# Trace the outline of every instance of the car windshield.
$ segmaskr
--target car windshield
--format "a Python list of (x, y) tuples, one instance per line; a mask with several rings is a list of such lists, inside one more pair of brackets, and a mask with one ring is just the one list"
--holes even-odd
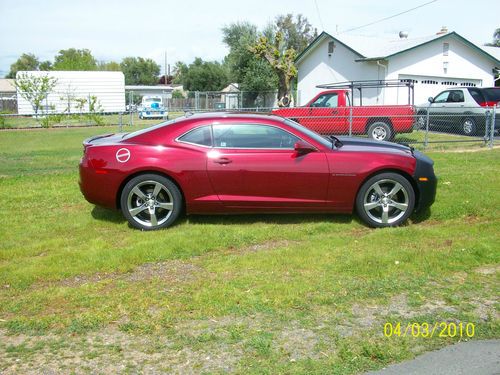
[(165, 126), (168, 126), (179, 121), (180, 120), (185, 118), (185, 116), (181, 116), (183, 117), (178, 117), (178, 118), (163, 122), (160, 123), (147, 128), (136, 131), (135, 132), (127, 133), (123, 136), (123, 139), (127, 139), (158, 129)]
[(319, 134), (289, 119), (284, 119), (284, 122), (288, 125), (297, 130), (305, 134), (309, 137), (320, 143), (325, 146), (331, 148), (333, 143), (332, 140), (324, 138)]

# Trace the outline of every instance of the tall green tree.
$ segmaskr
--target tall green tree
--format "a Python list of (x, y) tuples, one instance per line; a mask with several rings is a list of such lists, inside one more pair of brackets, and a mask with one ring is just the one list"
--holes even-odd
[(6, 76), (6, 78), (15, 79), (18, 71), (34, 71), (39, 69), (40, 63), (38, 58), (34, 54), (30, 53), (23, 53), (18, 59), (18, 60), (11, 65), (9, 73)]
[(96, 60), (92, 55), (90, 50), (86, 49), (79, 49), (72, 48), (65, 50), (60, 50), (58, 54), (56, 55), (55, 60), (53, 67), (53, 70), (74, 71), (89, 71), (97, 69), (97, 64)]
[(277, 32), (273, 41), (263, 35), (257, 41), (250, 49), (255, 55), (265, 59), (272, 68), (278, 77), (278, 97), (280, 105), (288, 106), (290, 104), (291, 92), (291, 80), (297, 76), (297, 69), (294, 64), (296, 52), (293, 48), (284, 49), (283, 45), (284, 37), (281, 32)]
[(102, 71), (121, 71), (121, 67), (119, 63), (114, 61), (108, 61), (110, 62), (103, 61), (99, 61), (97, 64), (97, 70)]
[(277, 77), (270, 65), (252, 52), (249, 48), (256, 43), (258, 39), (258, 34), (257, 27), (247, 22), (234, 23), (222, 29), (224, 43), (229, 47), (229, 53), (225, 59), (225, 64), (228, 66), (230, 82), (235, 82), (240, 84), (240, 89), (246, 92), (244, 98), (245, 102), (242, 106), (249, 107), (255, 105), (256, 99), (265, 93), (275, 91), (277, 86)]
[(182, 61), (178, 61), (174, 64), (172, 74), (173, 72), (173, 83), (180, 84), (183, 82), (183, 79), (188, 70), (188, 66), (183, 62)]
[(160, 66), (151, 59), (145, 59), (141, 57), (127, 57), (122, 60), (121, 65), (121, 69), (125, 76), (125, 85), (155, 85), (159, 82)]
[(201, 58), (197, 57), (192, 64), (190, 64), (183, 78), (182, 83), (185, 89), (189, 91), (221, 91), (229, 82), (227, 71), (223, 65), (218, 62), (213, 62), (203, 61)]
[(318, 36), (317, 29), (312, 27), (306, 17), (301, 14), (296, 15), (294, 19), (293, 14), (287, 14), (276, 17), (275, 28), (276, 32), (279, 32), (283, 34), (284, 49), (294, 49), (298, 55)]

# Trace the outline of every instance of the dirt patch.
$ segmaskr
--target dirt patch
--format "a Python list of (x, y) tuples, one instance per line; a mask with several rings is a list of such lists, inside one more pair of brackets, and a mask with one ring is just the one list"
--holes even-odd
[(206, 274), (205, 270), (199, 266), (178, 260), (155, 263), (147, 263), (139, 266), (130, 272), (126, 273), (103, 273), (77, 276), (59, 281), (39, 283), (35, 284), (32, 288), (49, 287), (78, 287), (85, 284), (119, 280), (131, 282), (141, 282), (156, 279), (164, 280), (170, 283), (183, 283), (195, 280), (201, 275)]
[(290, 361), (294, 362), (298, 360), (311, 358), (314, 359), (319, 358), (321, 354), (315, 349), (318, 342), (318, 335), (314, 332), (308, 329), (296, 327), (289, 327), (280, 332), (277, 337), (274, 344), (275, 348), (287, 354)]
[(475, 269), (474, 271), (477, 273), (485, 275), (492, 275), (500, 272), (500, 264), (495, 264), (497, 265), (489, 265), (480, 267)]
[(274, 250), (274, 249), (286, 247), (298, 244), (300, 241), (282, 240), (271, 240), (273, 241), (268, 241), (258, 244), (248, 246), (240, 248), (230, 248), (227, 253), (236, 254), (240, 254), (253, 253), (257, 252)]

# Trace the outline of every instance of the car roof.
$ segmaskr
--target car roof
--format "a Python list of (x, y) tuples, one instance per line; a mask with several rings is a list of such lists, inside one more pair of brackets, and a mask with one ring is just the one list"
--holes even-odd
[(210, 112), (194, 113), (186, 112), (186, 119), (211, 119), (226, 118), (243, 119), (266, 120), (282, 120), (282, 117), (269, 113), (247, 112), (226, 112), (221, 111), (217, 112)]

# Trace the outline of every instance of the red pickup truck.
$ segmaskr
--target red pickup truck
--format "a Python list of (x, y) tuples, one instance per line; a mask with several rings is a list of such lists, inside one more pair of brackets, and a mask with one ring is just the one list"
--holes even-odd
[(351, 105), (350, 90), (346, 89), (338, 89), (324, 91), (320, 93), (304, 106), (281, 108), (273, 110), (273, 114), (291, 119), (321, 134), (330, 135), (361, 134), (367, 134), (371, 138), (377, 140), (391, 140), (396, 133), (407, 133), (412, 132), (415, 115), (415, 111), (412, 105), (355, 106)]

